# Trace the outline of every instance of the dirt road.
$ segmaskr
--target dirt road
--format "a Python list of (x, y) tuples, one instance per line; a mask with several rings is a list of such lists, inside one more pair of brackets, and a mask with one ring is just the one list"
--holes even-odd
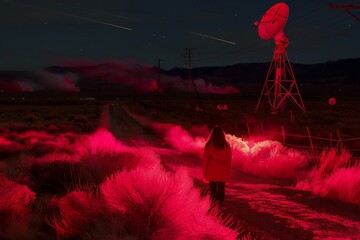
[[(249, 175), (233, 169), (232, 176), (232, 183), (227, 184), (226, 197), (224, 204), (224, 212), (232, 216), (248, 231), (257, 239), (360, 239), (360, 205), (346, 203), (331, 199), (315, 197), (307, 192), (294, 189), (292, 182), (285, 180), (274, 180)], [(196, 186), (207, 189), (207, 185), (201, 181), (201, 160), (193, 156), (171, 148), (165, 144), (160, 137), (133, 120), (122, 107), (109, 106), (109, 117), (110, 129), (116, 137), (126, 144), (134, 146), (145, 146), (151, 149), (159, 155), (164, 166), (175, 171), (180, 167), (186, 167), (193, 178)]]

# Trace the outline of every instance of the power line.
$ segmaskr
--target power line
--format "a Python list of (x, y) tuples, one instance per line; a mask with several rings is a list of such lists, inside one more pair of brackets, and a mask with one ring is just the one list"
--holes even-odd
[(350, 13), (350, 9), (360, 9), (360, 5), (356, 5), (350, 4), (347, 5), (343, 4), (331, 4), (330, 3), (329, 8), (333, 8), (342, 9), (351, 16), (357, 20), (360, 21), (360, 17), (359, 17), (351, 12)]

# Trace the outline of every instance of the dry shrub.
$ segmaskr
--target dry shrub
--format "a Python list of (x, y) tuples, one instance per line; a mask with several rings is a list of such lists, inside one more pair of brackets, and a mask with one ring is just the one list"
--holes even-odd
[(50, 141), (46, 142), (37, 142), (29, 146), (28, 151), (33, 155), (37, 157), (40, 157), (45, 155), (56, 151), (58, 147), (57, 146), (57, 145), (52, 142), (48, 142)]
[(313, 192), (315, 194), (324, 197), (333, 197), (347, 202), (360, 203), (360, 164), (358, 163), (352, 164), (351, 155), (346, 149), (324, 149), (316, 159), (318, 160), (305, 179), (301, 180), (297, 183), (296, 188)]
[(35, 200), (36, 196), (27, 186), (21, 185), (13, 181), (8, 179), (0, 173), (0, 239), (9, 239), (24, 238), (29, 230), (29, 222), (31, 215), (30, 209)]
[[(67, 136), (60, 135), (51, 140), (35, 142), (34, 146), (39, 146), (43, 148), (42, 152), (40, 147), (36, 152), (34, 147), (31, 148), (33, 156), (27, 158), (28, 162), (31, 167), (31, 173), (38, 186), (37, 191), (56, 193), (63, 193), (67, 190), (72, 190), (80, 186), (96, 184), (100, 184), (104, 179), (117, 171), (127, 170), (129, 171), (138, 167), (149, 168), (160, 164), (159, 157), (153, 152), (145, 148), (132, 148), (124, 145), (115, 139), (111, 133), (104, 129), (100, 129), (93, 134), (78, 136), (72, 144)], [(47, 147), (52, 145), (54, 148)], [(39, 153), (46, 153), (43, 155)]]
[(157, 123), (153, 123), (149, 126), (157, 133), (162, 135), (165, 141), (173, 147), (180, 150), (185, 152), (190, 153), (198, 157), (202, 157), (203, 149), (205, 145), (206, 139), (203, 137), (194, 137), (187, 131), (180, 126), (172, 124)]
[(8, 179), (0, 173), (0, 200), (1, 198), (0, 212), (3, 213), (9, 212), (13, 216), (22, 216), (27, 215), (28, 209), (34, 201), (36, 197), (34, 193), (26, 186), (20, 185)]
[(20, 155), (22, 148), (21, 144), (11, 141), (10, 140), (0, 136), (0, 160), (15, 156), (17, 157)]
[(281, 142), (267, 140), (256, 142), (250, 145), (250, 143), (234, 136), (228, 135), (226, 136), (233, 150), (233, 165), (245, 172), (264, 177), (294, 179), (297, 177), (299, 171), (303, 169), (307, 166), (307, 160), (304, 154), (291, 148), (287, 148), (280, 143)]
[(93, 184), (93, 180), (91, 176), (88, 172), (84, 171), (79, 163), (75, 163), (62, 161), (55, 161), (47, 164), (35, 164), (31, 165), (30, 170), (31, 175), (34, 183), (34, 191), (38, 193), (45, 194), (45, 193), (58, 194), (62, 195), (71, 190), (83, 185), (89, 185)]
[[(230, 145), (233, 151), (232, 160), (232, 165), (244, 172), (260, 176), (274, 178), (279, 178), (296, 179), (299, 172), (303, 170), (307, 165), (308, 161), (305, 155), (301, 152), (283, 146), (280, 142), (267, 140), (253, 139), (250, 141), (246, 141), (234, 135), (226, 134), (226, 138)], [(178, 125), (155, 122), (151, 122), (148, 118), (131, 113), (131, 116), (142, 125), (150, 128), (163, 137), (166, 142), (173, 147), (181, 151), (195, 155), (200, 159), (202, 159), (203, 150), (208, 136), (203, 136), (207, 129), (203, 127), (200, 132), (198, 127), (192, 128), (193, 135)]]
[(103, 200), (94, 193), (77, 190), (67, 194), (67, 195), (61, 198), (53, 198), (52, 203), (56, 205), (59, 213), (48, 221), (50, 226), (56, 231), (59, 236), (76, 239), (122, 239), (127, 235), (121, 224), (122, 224), (122, 219), (120, 215), (113, 214), (107, 207)]
[(143, 169), (139, 168), (130, 172), (121, 172), (107, 179), (101, 186), (101, 191), (107, 204), (116, 212), (124, 216), (125, 219), (124, 226), (132, 235), (136, 235), (140, 239), (211, 239), (210, 236), (214, 239), (236, 239), (237, 232), (225, 227), (223, 221), (216, 217), (208, 214), (210, 206), (210, 202), (208, 198), (200, 198), (200, 190), (193, 188), (192, 180), (185, 170), (180, 170), (174, 174), (169, 173), (159, 168)]
[(130, 170), (140, 166), (145, 168), (160, 164), (159, 157), (153, 152), (145, 148), (135, 148), (126, 146), (119, 141), (106, 129), (99, 129), (94, 133), (78, 141), (74, 146), (78, 155), (80, 156), (80, 161), (87, 165), (96, 169), (103, 169), (105, 172), (110, 171), (109, 173), (125, 169)]

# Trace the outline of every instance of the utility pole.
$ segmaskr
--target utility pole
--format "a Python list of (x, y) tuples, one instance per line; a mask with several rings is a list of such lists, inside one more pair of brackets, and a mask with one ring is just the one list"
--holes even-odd
[(100, 116), (100, 97), (101, 93), (102, 77), (100, 76), (98, 76), (97, 87), (97, 114), (99, 118)]
[(188, 69), (188, 79), (189, 77), (188, 84), (188, 106), (190, 112), (191, 106), (191, 101), (192, 85), (192, 76), (191, 72), (192, 58), (192, 49), (190, 48), (187, 49), (188, 53), (187, 51)]
[(160, 69), (161, 65), (161, 61), (162, 60), (158, 59), (157, 79), (157, 101), (160, 102), (160, 75), (161, 67)]
[(334, 4), (330, 4), (329, 7), (330, 8), (342, 9), (348, 14), (357, 20), (360, 21), (360, 17), (356, 15), (351, 12), (350, 13), (350, 9), (360, 9), (360, 5), (355, 5), (351, 4), (345, 5)]
[[(134, 90), (134, 97), (133, 102), (138, 105), (139, 109), (141, 109), (142, 103), (142, 96), (141, 98), (142, 91), (141, 93), (142, 87), (142, 66), (138, 64), (136, 64), (135, 68), (137, 69), (135, 70), (134, 71), (138, 70), (137, 74), (136, 79), (137, 77), (137, 83), (135, 83)], [(137, 72), (133, 73), (136, 74), (136, 73)]]
[(158, 67), (157, 82), (157, 105), (156, 103), (157, 107), (156, 105), (157, 111), (157, 118), (159, 118), (159, 114), (160, 98), (160, 81), (161, 61), (162, 60), (158, 59)]
[(187, 62), (188, 62), (188, 75), (189, 79), (188, 84), (188, 90), (189, 94), (188, 99), (188, 104), (189, 116), (190, 118), (191, 106), (191, 95), (194, 87), (194, 90), (201, 106), (201, 110), (204, 111), (204, 106), (201, 99), (199, 92), (197, 90), (195, 83), (192, 78), (192, 65), (194, 61), (192, 51), (194, 49), (189, 48), (187, 49), (186, 50), (186, 54), (185, 54)]

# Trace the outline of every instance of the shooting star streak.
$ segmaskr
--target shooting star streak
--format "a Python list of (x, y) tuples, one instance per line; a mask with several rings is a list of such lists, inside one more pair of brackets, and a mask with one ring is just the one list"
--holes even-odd
[(110, 23), (90, 18), (83, 17), (76, 15), (71, 14), (59, 11), (49, 9), (37, 6), (27, 4), (13, 1), (8, 1), (19, 5), (21, 5), (26, 6), (31, 8), (38, 9), (44, 11), (55, 13), (61, 15), (67, 16), (83, 20), (90, 22), (92, 22), (109, 26), (125, 30), (132, 31), (133, 29), (125, 27)]
[(237, 43), (233, 42), (218, 38), (207, 35), (194, 32), (189, 31), (189, 33), (200, 36), (208, 38), (219, 41), (234, 45), (237, 45)]

